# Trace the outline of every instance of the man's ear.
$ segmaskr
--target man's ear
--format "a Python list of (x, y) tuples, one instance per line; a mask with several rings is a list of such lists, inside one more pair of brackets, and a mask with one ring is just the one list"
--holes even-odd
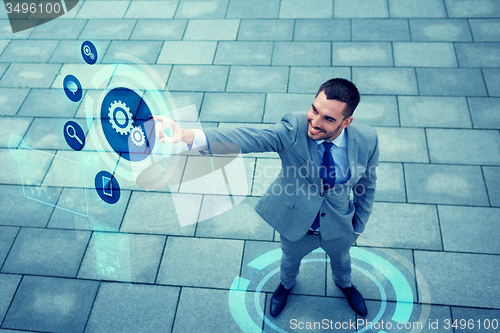
[(351, 117), (349, 117), (343, 120), (342, 127), (342, 128), (346, 128), (347, 127), (352, 123), (353, 119), (352, 115)]

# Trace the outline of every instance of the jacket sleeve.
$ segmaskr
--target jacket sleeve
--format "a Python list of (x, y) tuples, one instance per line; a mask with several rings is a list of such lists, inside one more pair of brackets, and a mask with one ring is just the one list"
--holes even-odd
[(377, 175), (377, 170), (379, 154), (378, 142), (378, 138), (375, 132), (375, 146), (372, 154), (368, 162), (365, 172), (358, 182), (353, 188), (353, 201), (355, 208), (355, 212), (352, 223), (356, 233), (362, 233), (364, 229), (372, 210), (375, 194)]
[(227, 128), (209, 128), (203, 131), (207, 138), (210, 154), (228, 154), (237, 153), (266, 152), (272, 151), (277, 152), (283, 151), (289, 148), (295, 141), (297, 136), (298, 122), (297, 116), (291, 113), (287, 113), (279, 122), (264, 129), (257, 129), (249, 127)]

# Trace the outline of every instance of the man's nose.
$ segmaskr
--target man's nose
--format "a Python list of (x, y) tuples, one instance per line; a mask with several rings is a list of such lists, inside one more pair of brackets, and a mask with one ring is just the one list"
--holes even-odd
[(317, 118), (320, 118), (316, 116), (316, 117), (313, 118), (311, 122), (311, 125), (314, 127), (319, 128), (320, 126), (319, 127), (320, 123), (320, 120)]

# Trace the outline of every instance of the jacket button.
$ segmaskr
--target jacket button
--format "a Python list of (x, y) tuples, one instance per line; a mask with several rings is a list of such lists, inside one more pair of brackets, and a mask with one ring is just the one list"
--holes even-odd
[(324, 217), (326, 214), (325, 213), (321, 213), (321, 217)]
[(320, 196), (325, 196), (325, 194), (326, 193), (322, 192), (321, 191)]

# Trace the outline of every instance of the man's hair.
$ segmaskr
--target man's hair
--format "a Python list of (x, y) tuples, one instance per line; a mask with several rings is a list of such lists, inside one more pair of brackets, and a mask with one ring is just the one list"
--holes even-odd
[(327, 98), (327, 99), (340, 101), (346, 103), (346, 107), (343, 113), (345, 119), (351, 116), (359, 103), (360, 99), (360, 95), (358, 90), (354, 84), (348, 80), (340, 78), (334, 78), (327, 81), (321, 85), (316, 96), (317, 97), (323, 90)]

